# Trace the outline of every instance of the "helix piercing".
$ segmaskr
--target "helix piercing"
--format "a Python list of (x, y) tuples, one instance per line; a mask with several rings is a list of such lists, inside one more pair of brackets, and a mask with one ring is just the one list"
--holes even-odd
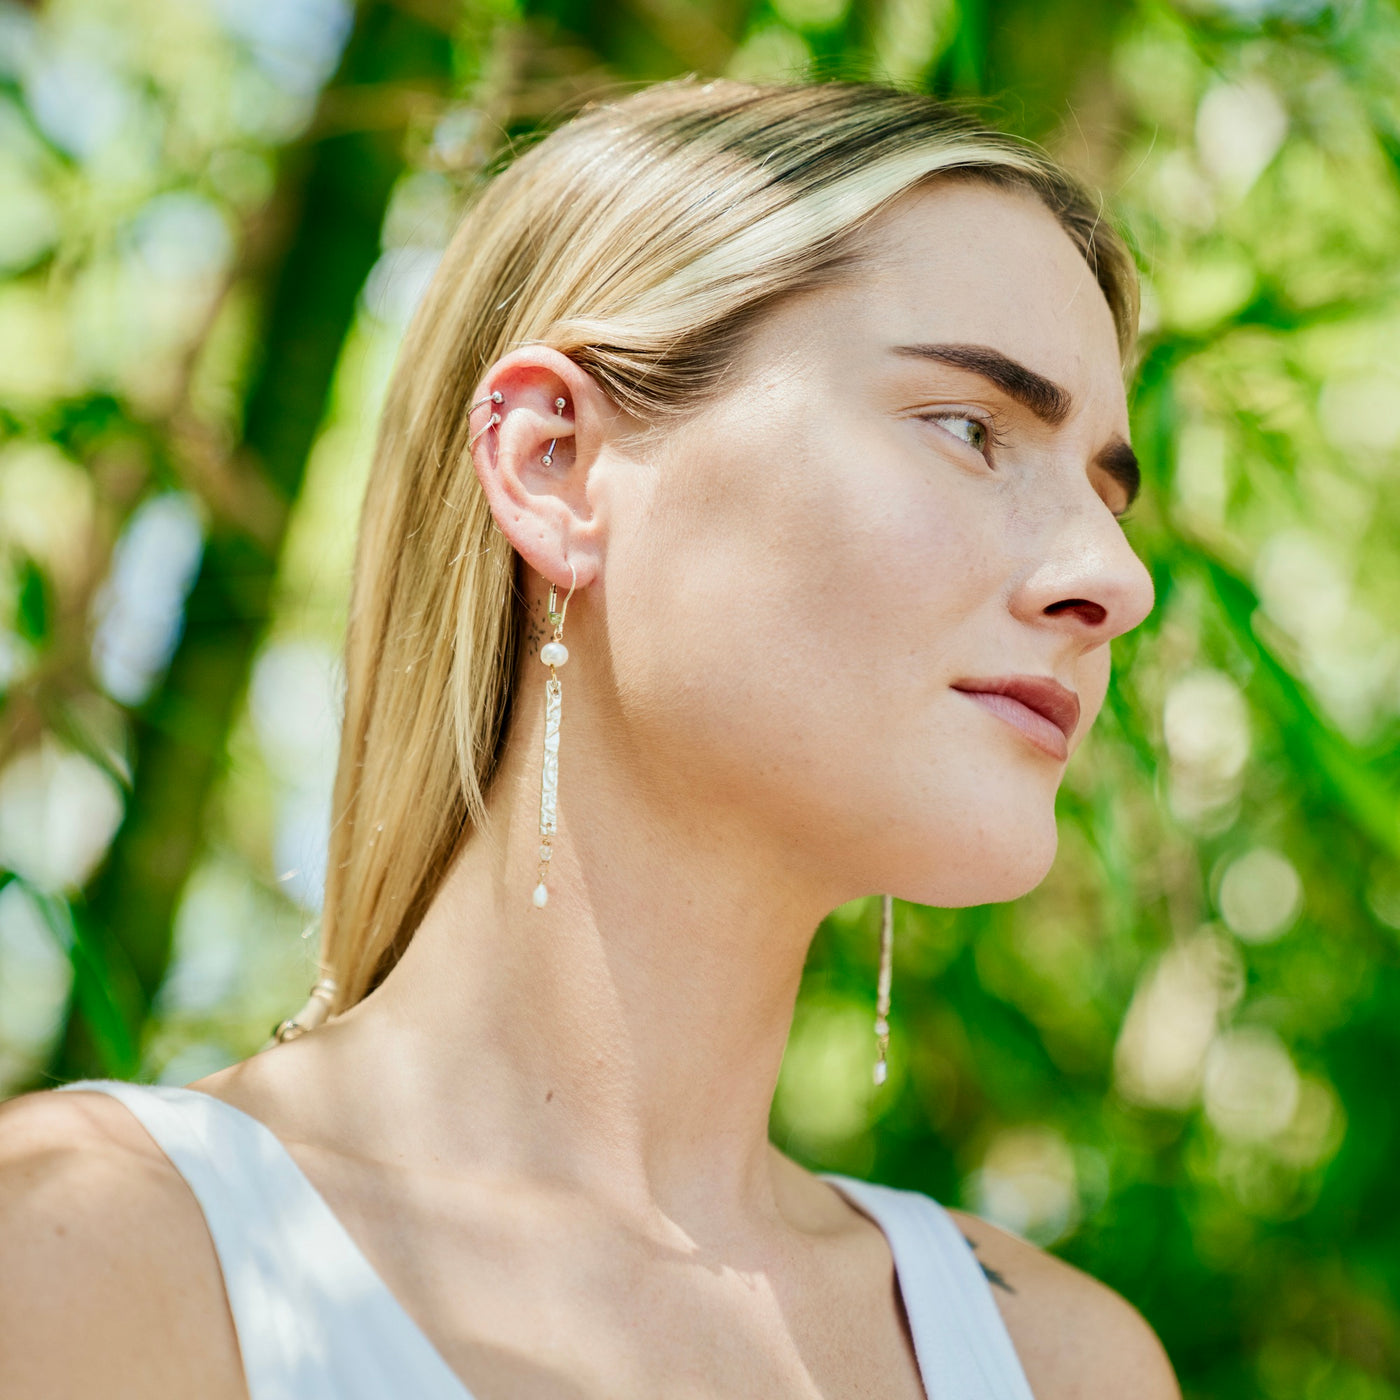
[[(469, 438), (468, 446), (470, 451), (480, 436), (491, 428), (499, 425), (502, 420), (500, 414), (493, 411), (485, 424), (473, 434)], [(472, 404), (468, 409), (469, 414), (481, 406), (488, 403), (499, 405), (504, 402), (504, 394), (498, 390)]]
[[(551, 466), (553, 462), (553, 453), (558, 439), (554, 437), (542, 458), (542, 464), (546, 466)], [(557, 412), (562, 412), (566, 405), (566, 400), (561, 397), (554, 400), (554, 406)]]

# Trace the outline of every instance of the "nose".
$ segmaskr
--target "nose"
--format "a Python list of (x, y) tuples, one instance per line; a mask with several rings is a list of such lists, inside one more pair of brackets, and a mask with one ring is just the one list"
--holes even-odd
[(1081, 637), (1087, 644), (1098, 645), (1139, 625), (1150, 614), (1156, 598), (1151, 574), (1126, 537), (1120, 524), (1092, 487), (1087, 487), (1088, 498), (1052, 518), (1039, 536), (1033, 562), (1016, 589), (1012, 602), (1013, 611), (1025, 621), (1038, 625), (1048, 621)]

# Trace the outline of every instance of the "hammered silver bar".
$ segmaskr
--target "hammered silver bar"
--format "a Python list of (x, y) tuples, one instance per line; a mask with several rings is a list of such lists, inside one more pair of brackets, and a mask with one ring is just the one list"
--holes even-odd
[(556, 830), (558, 775), (558, 758), (562, 701), (562, 684), (557, 678), (551, 677), (546, 683), (546, 704), (539, 829), (541, 837), (553, 836)]

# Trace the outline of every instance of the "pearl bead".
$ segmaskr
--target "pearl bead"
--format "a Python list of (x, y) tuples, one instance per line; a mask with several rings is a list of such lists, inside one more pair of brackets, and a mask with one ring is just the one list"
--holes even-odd
[(564, 665), (568, 659), (568, 651), (562, 642), (552, 641), (545, 644), (540, 651), (540, 659), (546, 665), (556, 667)]
[(873, 1071), (873, 1080), (875, 1085), (881, 1085), (885, 1083), (887, 1078), (887, 1066), (885, 1061), (877, 1061), (874, 1066)]
[(544, 908), (548, 901), (548, 891), (544, 883), (542, 882), (534, 888), (532, 899), (534, 906), (538, 908)]

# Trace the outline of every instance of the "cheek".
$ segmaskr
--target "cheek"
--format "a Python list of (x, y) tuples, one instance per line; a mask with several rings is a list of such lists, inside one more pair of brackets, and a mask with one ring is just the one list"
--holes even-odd
[[(832, 472), (809, 461), (806, 444), (781, 431), (755, 431), (756, 416), (740, 432), (709, 434), (704, 442), (680, 444), (657, 469), (655, 493), (642, 509), (635, 500), (611, 534), (606, 574), (609, 644), (621, 719), (633, 751), (656, 772), (669, 774), (707, 802), (752, 804), (765, 820), (793, 830), (815, 789), (832, 779), (831, 758), (848, 752), (840, 743), (840, 723), (860, 692), (861, 644), (879, 610), (866, 607), (863, 628), (853, 624), (844, 590), (872, 591), (853, 571), (872, 568), (869, 553), (843, 537), (851, 525)], [(848, 615), (833, 615), (838, 602)]]
[(969, 668), (970, 621), (995, 606), (1001, 588), (997, 517), (971, 477), (935, 463), (927, 471), (897, 442), (831, 428), (805, 433), (794, 424), (756, 437), (751, 418), (742, 455), (721, 441), (667, 462), (649, 499), (634, 493), (610, 543), (607, 573), (609, 640), (623, 718), (642, 748), (714, 790), (742, 782), (750, 800), (781, 809), (785, 823), (832, 827), (867, 820), (872, 806), (907, 800), (901, 785), (923, 783), (914, 801), (929, 801), (929, 776), (956, 735), (941, 707), (948, 680)]
[(798, 723), (809, 733), (823, 707), (832, 708), (860, 661), (860, 646), (890, 604), (896, 574), (890, 549), (881, 550), (870, 519), (852, 518), (852, 505), (827, 463), (813, 463), (804, 444), (783, 433), (755, 440), (751, 423), (743, 454), (718, 444), (668, 463), (653, 498), (615, 532), (607, 563), (610, 642), (625, 710), (636, 721), (667, 711), (685, 725), (690, 744), (776, 757), (782, 730)]

